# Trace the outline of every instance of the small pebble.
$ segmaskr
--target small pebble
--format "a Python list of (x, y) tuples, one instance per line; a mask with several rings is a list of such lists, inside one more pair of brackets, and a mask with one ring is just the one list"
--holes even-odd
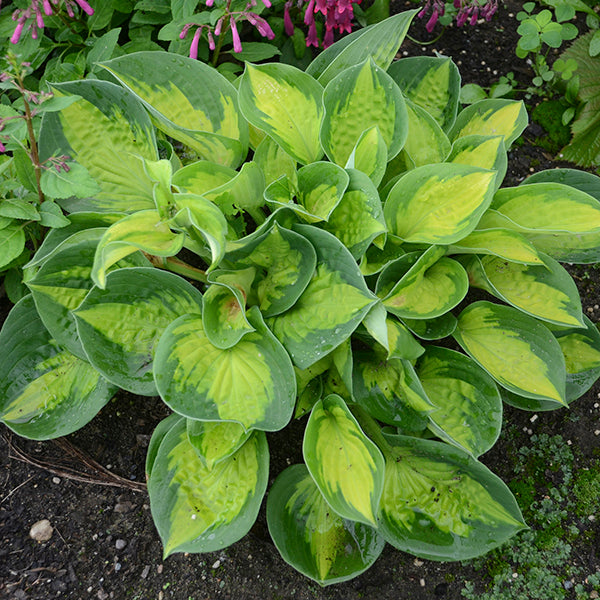
[(116, 562), (114, 566), (114, 568), (115, 572), (119, 571), (122, 567), (121, 563), (117, 562)]
[(117, 550), (121, 550), (124, 549), (127, 544), (127, 543), (125, 540), (121, 539), (117, 539), (115, 543), (115, 546)]
[(600, 436), (600, 430), (595, 430), (594, 433), (594, 435), (598, 436), (599, 434)]
[(573, 586), (573, 582), (571, 581), (566, 581), (563, 583), (563, 587), (567, 590), (571, 589)]
[(588, 518), (589, 521), (593, 521), (592, 522), (596, 520), (596, 519), (595, 515), (589, 515)]
[(221, 563), (220, 559), (216, 560), (212, 566), (212, 569), (218, 569), (220, 567)]
[(59, 477), (54, 477), (53, 476), (52, 481), (54, 484), (59, 484), (61, 481)]
[(161, 564), (157, 566), (157, 573), (160, 574), (163, 572), (163, 565)]
[(538, 415), (536, 414), (535, 414), (530, 418), (530, 422), (533, 423), (538, 419)]
[(424, 564), (423, 561), (419, 560), (420, 559), (415, 558), (413, 562), (414, 566), (419, 567), (423, 565)]
[(421, 587), (425, 587), (425, 579), (421, 578), (420, 581), (420, 585)]
[(143, 570), (141, 576), (142, 579), (146, 579), (148, 576), (150, 570), (150, 566), (148, 565), (146, 565)]
[(31, 528), (29, 534), (31, 538), (39, 542), (48, 541), (52, 536), (53, 532), (53, 528), (50, 523), (46, 518), (35, 523)]

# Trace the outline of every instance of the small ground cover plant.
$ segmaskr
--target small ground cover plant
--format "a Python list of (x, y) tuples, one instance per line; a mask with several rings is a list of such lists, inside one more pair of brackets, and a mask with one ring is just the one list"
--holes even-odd
[(520, 187), (501, 189), (509, 147), (528, 123), (522, 102), (488, 99), (459, 111), (460, 75), (449, 58), (413, 58), (392, 62), (416, 10), (355, 32), (328, 48), (303, 71), (287, 64), (248, 64), (236, 87), (209, 65), (171, 53), (139, 52), (102, 63), (108, 79), (59, 83), (52, 88), (56, 98), (78, 97), (61, 110), (44, 115), (40, 133), (41, 160), (68, 154), (99, 189), (90, 195), (72, 194), (61, 201), (71, 224), (50, 232), (30, 262), (29, 294), (13, 308), (0, 333), (0, 419), (19, 435), (41, 440), (66, 435), (88, 423), (120, 387), (142, 396), (159, 396), (174, 412), (157, 426), (148, 449), (146, 468), (151, 510), (167, 556), (175, 552), (206, 552), (221, 549), (245, 536), (256, 518), (270, 478), (267, 433), (281, 430), (293, 419), (304, 419), (303, 461), (281, 472), (267, 495), (267, 520), (272, 539), (285, 560), (322, 586), (350, 579), (370, 567), (388, 543), (417, 556), (437, 560), (460, 560), (484, 554), (527, 526), (509, 488), (477, 459), (494, 445), (501, 429), (503, 401), (527, 410), (549, 410), (566, 406), (584, 393), (600, 375), (600, 333), (583, 314), (575, 283), (559, 262), (597, 262), (600, 256), (599, 178), (571, 171), (541, 173)]

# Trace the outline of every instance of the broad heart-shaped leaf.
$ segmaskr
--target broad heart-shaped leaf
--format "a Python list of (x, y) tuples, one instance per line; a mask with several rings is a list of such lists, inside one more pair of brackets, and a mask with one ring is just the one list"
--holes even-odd
[(15, 223), (0, 229), (0, 268), (1, 268), (7, 265), (21, 254), (25, 246), (26, 239), (23, 225)]
[(118, 261), (139, 250), (151, 255), (167, 257), (176, 255), (183, 246), (185, 236), (171, 231), (166, 221), (161, 218), (157, 210), (147, 210), (136, 212), (125, 217), (108, 228), (100, 240), (97, 246), (91, 278), (98, 287), (104, 289), (106, 284), (106, 276), (108, 269)]
[(293, 231), (280, 227), (275, 221), (272, 226), (263, 233), (250, 239), (245, 243), (242, 239), (236, 249), (227, 253), (225, 259), (227, 263), (238, 268), (242, 266), (255, 267), (260, 274), (257, 278), (256, 291), (259, 306), (263, 315), (269, 317), (283, 313), (294, 305), (311, 280), (317, 261), (316, 253), (312, 244), (303, 236)]
[(246, 431), (239, 423), (216, 421), (202, 421), (187, 419), (187, 433), (189, 442), (195, 449), (198, 456), (208, 469), (212, 469), (214, 465), (230, 456), (240, 448), (250, 436), (252, 432)]
[(152, 471), (159, 448), (167, 433), (180, 421), (185, 421), (185, 418), (176, 413), (171, 413), (170, 415), (158, 423), (153, 432), (147, 450), (145, 465), (145, 470), (146, 480), (148, 480)]
[(539, 250), (562, 262), (586, 263), (597, 262), (600, 258), (600, 202), (593, 197), (575, 188), (558, 183), (544, 182), (499, 190), (495, 195), (491, 208), (478, 225), (478, 229), (487, 229), (495, 227), (507, 228), (520, 232)]
[(347, 69), (361, 63), (366, 59), (370, 57), (380, 69), (386, 70), (394, 58), (407, 32), (411, 22), (418, 10), (410, 10), (392, 16), (379, 23), (356, 31), (342, 38), (318, 55), (307, 68), (306, 72), (316, 78), (325, 87), (333, 78)]
[(415, 167), (426, 165), (432, 163), (439, 163), (444, 161), (450, 152), (451, 146), (449, 139), (435, 119), (423, 108), (407, 100), (408, 136), (402, 152), (407, 154), (411, 165)]
[(530, 398), (541, 400), (550, 400), (566, 405), (565, 394), (566, 375), (564, 358), (558, 342), (547, 328), (537, 320), (512, 307), (503, 306), (484, 301), (472, 303), (459, 316), (457, 328), (453, 335), (462, 348), (502, 386), (512, 392)]
[(303, 574), (323, 586), (341, 582), (355, 577), (370, 567), (382, 552), (385, 542), (375, 529), (367, 525), (344, 519), (332, 511), (312, 478), (305, 465), (292, 465), (279, 475), (270, 489), (267, 501), (267, 521), (270, 534), (283, 559)]
[[(438, 317), (448, 312), (462, 301), (468, 292), (469, 284), (467, 272), (457, 261), (440, 255), (444, 253), (444, 248), (432, 245), (401, 278), (383, 299), (383, 303), (387, 310), (400, 318), (423, 319), (430, 319)], [(388, 273), (394, 270), (393, 262), (380, 276), (380, 281), (389, 277)], [(402, 257), (399, 262), (403, 261)]]
[(171, 182), (173, 186), (177, 186), (180, 190), (200, 195), (226, 184), (232, 180), (239, 173), (232, 168), (205, 160), (200, 160), (187, 165), (176, 171), (173, 175)]
[(463, 449), (475, 457), (487, 452), (497, 440), (502, 426), (502, 399), (493, 379), (470, 358), (458, 352), (445, 348), (430, 345), (419, 359), (416, 370), (429, 399), (436, 408), (429, 413), (429, 417), (432, 422), (431, 429), (444, 440)]
[(321, 143), (327, 155), (331, 161), (341, 166), (345, 166), (364, 131), (376, 125), (386, 144), (388, 161), (397, 155), (406, 141), (408, 130), (407, 115), (404, 99), (398, 87), (385, 71), (375, 65), (371, 58), (362, 63), (347, 69), (330, 81), (323, 93), (325, 112), (320, 134)]
[(159, 432), (163, 436), (154, 459), (148, 482), (148, 490), (152, 515), (163, 544), (165, 558), (175, 552), (208, 552), (222, 549), (243, 537), (254, 523), (268, 483), (269, 454), (265, 434), (261, 432), (254, 432), (242, 447), (233, 454), (209, 468), (200, 458), (188, 438), (185, 419), (176, 422), (166, 434)]
[(245, 117), (250, 123), (270, 136), (295, 160), (303, 164), (309, 164), (319, 160), (323, 154), (319, 141), (319, 130), (323, 116), (322, 98), (323, 92), (322, 86), (309, 75), (290, 65), (280, 64), (254, 65), (247, 63), (239, 88), (239, 99), (241, 109)]
[(415, 335), (421, 339), (426, 340), (438, 340), (447, 337), (453, 333), (457, 326), (457, 320), (452, 313), (447, 313), (439, 317), (427, 320), (419, 319), (402, 319), (402, 323)]
[(303, 453), (307, 468), (320, 491), (333, 510), (341, 517), (374, 526), (384, 479), (384, 459), (378, 448), (364, 433), (343, 400), (338, 396), (333, 394), (317, 402), (313, 408), (306, 427), (303, 443)]
[(254, 278), (255, 270), (251, 268), (243, 271), (233, 271), (213, 272), (212, 285), (209, 286), (204, 295), (202, 317), (204, 331), (211, 344), (221, 349), (230, 348), (237, 344), (243, 336), (255, 330), (246, 318), (246, 291), (250, 286)]
[(387, 234), (383, 248), (373, 245), (368, 248), (362, 258), (360, 265), (360, 269), (364, 276), (374, 275), (382, 271), (386, 266), (407, 252), (403, 247), (403, 240), (392, 234)]
[(272, 138), (266, 136), (256, 149), (254, 156), (254, 160), (263, 172), (265, 179), (265, 186), (269, 185), (285, 174), (288, 179), (296, 184), (296, 161)]
[(291, 361), (283, 348), (264, 324), (258, 308), (254, 307), (247, 312), (248, 321), (257, 330), (244, 336), (235, 346), (223, 350), (212, 345), (206, 336), (200, 315), (186, 315), (171, 323), (159, 341), (156, 353), (154, 372), (157, 388), (164, 402), (175, 411), (187, 417), (202, 420), (221, 420), (238, 422), (246, 429), (254, 428), (269, 431), (279, 430), (287, 424), (292, 415), (296, 393), (295, 377)]
[(393, 62), (386, 71), (394, 79), (407, 98), (427, 111), (438, 123), (444, 131), (448, 131), (455, 121), (459, 104), (460, 86), (461, 79), (458, 68), (450, 58), (444, 57), (409, 57)]
[(600, 201), (600, 176), (577, 169), (561, 168), (540, 171), (531, 175), (522, 182), (521, 185), (527, 185), (535, 183), (548, 182), (560, 183), (575, 188), (592, 196)]
[(152, 374), (152, 366), (157, 343), (167, 325), (181, 315), (200, 311), (202, 296), (192, 285), (179, 276), (153, 268), (117, 269), (108, 274), (105, 289), (94, 287), (75, 312), (78, 333), (85, 352), (91, 364), (110, 381), (122, 388), (137, 394), (151, 396), (157, 393)]
[(130, 54), (116, 58), (101, 65), (108, 70), (146, 106), (159, 129), (190, 147), (204, 159), (228, 166), (237, 167), (244, 159), (248, 146), (248, 127), (239, 110), (236, 90), (218, 71), (205, 63), (172, 53), (147, 51)]
[(430, 560), (462, 560), (481, 555), (504, 542), (520, 530), (526, 527), (515, 498), (505, 484), (482, 464), (463, 451), (444, 443), (405, 436), (385, 436), (391, 445), (390, 456), (386, 461), (385, 484), (380, 506), (378, 529), (387, 541), (398, 549)]
[(485, 289), (492, 294), (524, 312), (544, 321), (568, 327), (583, 327), (583, 318), (580, 298), (576, 284), (566, 270), (557, 262), (548, 256), (541, 254), (543, 265), (527, 265), (511, 262), (494, 256), (472, 257), (473, 265), (470, 270), (474, 270), (475, 274), (471, 284)]
[(116, 390), (86, 362), (77, 358), (59, 346), (44, 327), (37, 313), (32, 297), (27, 295), (13, 307), (0, 332), (0, 343), (3, 350), (0, 360), (0, 420), (21, 436), (41, 440), (62, 437), (86, 425), (111, 398)]
[(44, 113), (40, 135), (40, 159), (45, 160), (52, 156), (67, 155), (87, 169), (102, 191), (91, 198), (81, 200), (73, 207), (78, 210), (134, 212), (134, 211), (154, 208), (153, 195), (154, 184), (145, 171), (142, 159), (157, 160), (157, 152), (154, 131), (148, 115), (141, 104), (129, 93), (118, 86), (107, 81), (93, 80), (83, 80), (74, 82), (55, 84), (53, 90), (56, 96), (75, 94), (82, 98), (59, 112)]
[(469, 135), (457, 139), (452, 146), (451, 151), (446, 160), (449, 162), (474, 166), (487, 169), (494, 170), (497, 172), (496, 187), (500, 186), (506, 174), (508, 161), (504, 141), (503, 135)]
[(543, 261), (536, 249), (524, 236), (516, 231), (508, 229), (496, 228), (497, 229), (476, 230), (448, 248), (448, 254), (484, 254), (493, 255), (517, 263), (543, 265)]
[(309, 225), (298, 225), (293, 228), (312, 243), (316, 251), (317, 259), (317, 267), (308, 285), (296, 303), (288, 311), (272, 320), (269, 325), (276, 336), (286, 348), (296, 366), (304, 370), (330, 352), (349, 337), (362, 320), (370, 308), (378, 300), (367, 287), (355, 261), (350, 253), (335, 236)]
[(402, 428), (406, 432), (422, 431), (427, 425), (429, 412), (434, 408), (410, 362), (406, 360), (396, 359), (386, 360), (385, 356), (376, 350), (367, 352), (357, 352), (353, 376), (354, 399), (373, 417), (387, 424)]
[(449, 244), (454, 243), (465, 237), (474, 230), (481, 216), (491, 203), (494, 190), (495, 172), (470, 166), (447, 163), (419, 167), (402, 176), (390, 191), (384, 207), (384, 213), (390, 232), (409, 242), (436, 244)]
[[(41, 266), (33, 278), (27, 281), (41, 319), (44, 324), (57, 343), (79, 358), (87, 359), (78, 336), (75, 318), (72, 311), (78, 308), (93, 285), (91, 274), (97, 245), (105, 230), (104, 228), (93, 228), (75, 234), (57, 248)], [(118, 267), (151, 266), (141, 253), (135, 253), (118, 262)]]
[(362, 257), (369, 245), (387, 231), (383, 214), (383, 208), (375, 185), (365, 173), (355, 169), (346, 169), (349, 179), (349, 183), (341, 200), (331, 214), (327, 222), (319, 225), (324, 229), (335, 235), (350, 251), (356, 259)]
[(454, 141), (461, 137), (474, 134), (483, 135), (503, 135), (505, 147), (509, 149), (511, 145), (521, 134), (528, 123), (527, 111), (523, 102), (503, 99), (485, 99), (468, 106), (459, 113), (455, 122), (449, 133), (450, 140)]

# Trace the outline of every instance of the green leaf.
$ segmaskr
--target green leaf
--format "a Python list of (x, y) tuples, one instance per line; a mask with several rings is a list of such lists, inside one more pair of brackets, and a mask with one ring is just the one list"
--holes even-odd
[(183, 246), (185, 235), (173, 233), (166, 222), (160, 218), (159, 213), (155, 210), (138, 211), (125, 217), (109, 227), (99, 241), (97, 246), (91, 278), (98, 287), (104, 289), (106, 285), (106, 275), (109, 268), (123, 258), (140, 250), (151, 255), (167, 257), (173, 256), (179, 252)]
[(171, 182), (173, 186), (177, 186), (180, 190), (200, 195), (220, 187), (231, 181), (238, 173), (230, 167), (225, 166), (205, 160), (200, 160), (187, 165), (176, 171), (173, 175)]
[(212, 345), (206, 336), (200, 315), (186, 315), (171, 323), (158, 343), (154, 373), (157, 388), (165, 403), (175, 411), (189, 418), (204, 420), (223, 420), (239, 422), (246, 430), (252, 428), (270, 431), (279, 430), (287, 424), (293, 412), (296, 389), (294, 374), (291, 361), (282, 347), (264, 324), (258, 310), (254, 308), (247, 313), (248, 320), (256, 331), (248, 333), (232, 348), (220, 349)]
[(406, 141), (408, 132), (406, 108), (402, 94), (392, 78), (383, 70), (376, 66), (371, 58), (362, 63), (345, 70), (330, 81), (323, 93), (323, 101), (325, 112), (320, 135), (321, 143), (327, 155), (331, 161), (341, 166), (345, 165), (364, 131), (376, 125), (386, 144), (388, 160), (396, 156)]
[(33, 439), (43, 440), (64, 436), (86, 425), (111, 398), (116, 389), (100, 376), (88, 363), (77, 358), (59, 346), (44, 327), (37, 313), (31, 296), (27, 296), (16, 304), (8, 316), (0, 333), (0, 343), (4, 351), (0, 359), (0, 420), (19, 435)]
[(364, 524), (344, 519), (332, 511), (304, 465), (293, 465), (280, 474), (270, 489), (267, 502), (267, 521), (270, 534), (283, 559), (303, 574), (324, 586), (342, 582), (357, 576), (373, 564), (383, 550), (384, 541), (375, 529)]
[(109, 71), (147, 107), (157, 127), (168, 135), (192, 148), (200, 157), (226, 166), (237, 167), (244, 160), (248, 146), (248, 125), (239, 111), (237, 91), (218, 71), (200, 61), (170, 53), (145, 51), (119, 57), (100, 65)]
[(40, 215), (36, 206), (36, 205), (26, 198), (8, 198), (0, 200), (0, 216), (12, 219), (40, 221)]
[(208, 422), (187, 419), (187, 433), (189, 442), (195, 449), (198, 456), (210, 471), (216, 464), (229, 457), (239, 449), (250, 437), (251, 432), (246, 432), (240, 424), (231, 422)]
[(411, 332), (421, 339), (426, 340), (435, 340), (442, 339), (450, 335), (455, 331), (457, 324), (457, 319), (450, 313), (446, 313), (440, 317), (426, 320), (420, 319), (411, 319), (403, 318), (402, 322)]
[(363, 131), (351, 153), (345, 166), (346, 169), (355, 169), (364, 173), (372, 180), (375, 187), (379, 186), (385, 173), (387, 162), (387, 145), (377, 125), (375, 125)]
[(380, 69), (386, 70), (394, 58), (408, 30), (409, 26), (418, 10), (408, 10), (390, 17), (379, 23), (356, 31), (344, 37), (319, 54), (307, 68), (306, 72), (316, 78), (325, 87), (333, 78), (347, 69), (363, 62), (370, 57)]
[(153, 186), (144, 169), (143, 162), (139, 157), (156, 160), (157, 154), (154, 131), (149, 118), (141, 104), (126, 91), (109, 82), (97, 80), (85, 80), (73, 82), (56, 84), (52, 88), (57, 97), (76, 94), (82, 98), (57, 113), (44, 113), (40, 135), (40, 157), (43, 162), (52, 156), (66, 155), (84, 167), (101, 189), (93, 198), (87, 198), (83, 204), (88, 209), (103, 211), (118, 211), (129, 212), (153, 208), (152, 191)]
[(558, 262), (542, 254), (543, 265), (526, 265), (507, 261), (498, 257), (488, 256), (482, 257), (479, 262), (485, 278), (484, 288), (492, 294), (524, 312), (544, 321), (568, 327), (583, 327), (583, 318), (580, 298), (576, 284), (566, 270)]
[(190, 284), (179, 276), (152, 268), (129, 268), (115, 270), (107, 275), (105, 289), (94, 287), (75, 312), (79, 336), (85, 352), (91, 364), (110, 381), (122, 388), (137, 394), (152, 396), (157, 394), (152, 372), (152, 366), (158, 341), (168, 324), (181, 315), (200, 311), (202, 300), (201, 294)]
[(41, 181), (41, 187), (44, 194), (51, 198), (68, 198), (72, 196), (91, 197), (101, 193), (102, 189), (92, 178), (86, 168), (77, 163), (71, 163), (68, 167), (69, 171), (59, 171), (54, 168), (46, 169), (42, 172)]
[(257, 62), (265, 60), (281, 54), (281, 52), (275, 45), (267, 43), (244, 41), (242, 52), (234, 54), (236, 59), (245, 62)]
[(59, 228), (68, 226), (70, 222), (65, 216), (60, 206), (51, 200), (47, 199), (40, 207), (40, 225), (44, 227)]
[(282, 342), (295, 364), (301, 369), (305, 369), (333, 350), (352, 334), (377, 299), (368, 289), (352, 255), (333, 235), (309, 225), (297, 225), (293, 228), (312, 243), (315, 248), (317, 256), (317, 268), (308, 285), (296, 303), (288, 311), (272, 320), (269, 325), (277, 338)]
[(349, 179), (349, 183), (341, 200), (332, 212), (327, 221), (320, 226), (327, 231), (335, 235), (350, 251), (356, 259), (361, 258), (371, 243), (387, 231), (380, 198), (375, 185), (367, 175), (357, 169), (346, 169)]
[(0, 268), (4, 267), (9, 264), (21, 254), (25, 246), (25, 242), (26, 240), (22, 225), (16, 224), (12, 224), (0, 229)]
[(362, 258), (360, 265), (360, 269), (364, 276), (368, 276), (376, 274), (380, 272), (390, 263), (406, 253), (402, 246), (404, 242), (399, 238), (391, 233), (386, 236), (385, 244), (381, 247), (373, 245), (368, 248)]
[(408, 242), (435, 244), (449, 244), (457, 242), (473, 231), (482, 215), (492, 201), (496, 174), (492, 171), (457, 164), (443, 163), (419, 167), (405, 174), (394, 186), (389, 193), (384, 209), (385, 218), (391, 232)]
[(389, 544), (403, 551), (431, 560), (463, 560), (484, 554), (526, 527), (514, 496), (503, 482), (483, 465), (463, 451), (443, 443), (404, 436), (385, 436), (391, 446), (391, 456), (386, 461), (385, 485), (380, 507), (379, 530)]
[(449, 349), (429, 345), (423, 356), (419, 360), (416, 370), (429, 399), (436, 408), (428, 414), (432, 422), (431, 429), (444, 440), (463, 449), (475, 458), (488, 451), (498, 439), (502, 425), (502, 399), (493, 379), (472, 360), (462, 354)]
[(452, 146), (452, 150), (447, 158), (447, 162), (469, 165), (497, 171), (496, 185), (499, 187), (504, 179), (507, 169), (507, 154), (505, 149), (503, 136), (493, 136), (469, 135), (457, 139)]
[(552, 400), (566, 406), (565, 393), (565, 383), (566, 379), (565, 362), (559, 344), (548, 329), (538, 321), (514, 308), (482, 301), (471, 304), (460, 315), (454, 337), (464, 350), (502, 386), (508, 390), (525, 397), (541, 400)]
[(255, 432), (238, 451), (209, 468), (205, 465), (188, 439), (185, 420), (176, 422), (164, 436), (158, 447), (148, 482), (148, 490), (152, 515), (163, 544), (165, 558), (176, 552), (208, 552), (222, 549), (246, 535), (256, 518), (267, 486), (269, 457), (265, 433)]
[(456, 118), (459, 103), (460, 85), (460, 76), (458, 68), (450, 58), (444, 57), (423, 57), (409, 57), (393, 62), (387, 70), (388, 74), (394, 79), (402, 91), (409, 100), (426, 110), (438, 123), (444, 131), (448, 131), (452, 126)]
[(509, 148), (514, 141), (518, 138), (528, 124), (527, 113), (523, 102), (503, 99), (487, 99), (472, 104), (459, 113), (455, 122), (449, 133), (450, 140), (454, 141), (461, 137), (474, 134), (486, 136), (503, 135), (505, 147)]
[(295, 160), (303, 164), (309, 164), (319, 160), (323, 154), (319, 141), (319, 130), (323, 116), (322, 99), (323, 90), (321, 85), (309, 75), (292, 66), (283, 64), (254, 65), (247, 63), (240, 83), (239, 94), (240, 106), (243, 114), (250, 123), (270, 136)]
[(265, 185), (268, 186), (281, 177), (285, 175), (295, 186), (297, 185), (296, 170), (296, 161), (276, 142), (271, 137), (266, 136), (256, 149), (254, 156), (254, 160), (263, 172), (265, 179)]
[(303, 444), (303, 454), (308, 470), (327, 502), (340, 517), (372, 525), (376, 525), (376, 514), (383, 486), (384, 459), (378, 448), (364, 433), (343, 400), (339, 396), (329, 395), (323, 400), (315, 403), (306, 427)]
[(309, 284), (316, 265), (317, 259), (314, 247), (304, 236), (279, 226), (276, 222), (263, 233), (250, 239), (240, 241), (237, 248), (227, 253), (225, 261), (236, 267), (244, 266), (255, 267), (259, 274), (255, 286), (255, 291), (261, 312), (266, 318), (284, 313), (292, 307)]

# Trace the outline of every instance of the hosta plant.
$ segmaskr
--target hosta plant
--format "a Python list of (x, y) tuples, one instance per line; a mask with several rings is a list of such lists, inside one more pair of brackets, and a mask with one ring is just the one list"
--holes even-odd
[(146, 467), (151, 510), (167, 556), (176, 552), (218, 551), (246, 535), (258, 514), (269, 480), (269, 435), (299, 418), (305, 426), (298, 462), (278, 474), (265, 504), (271, 538), (287, 562), (322, 585), (346, 580), (369, 568), (387, 543), (417, 556), (437, 560), (459, 560), (483, 554), (526, 527), (510, 489), (478, 459), (497, 441), (502, 421), (502, 402), (537, 411), (565, 407), (588, 389), (600, 373), (600, 334), (583, 314), (575, 283), (559, 262), (594, 262), (600, 258), (599, 181), (562, 173), (573, 186), (540, 174), (536, 183), (501, 189), (509, 148), (528, 120), (521, 102), (486, 99), (459, 112), (460, 77), (454, 64), (444, 57), (392, 60), (415, 11), (358, 31), (324, 51), (304, 72), (283, 64), (248, 64), (236, 87), (207, 65), (168, 53), (137, 53), (105, 62), (106, 79), (57, 84), (53, 93), (81, 98), (59, 112), (45, 114), (40, 136), (41, 156), (69, 155), (97, 182), (100, 192), (63, 201), (71, 225), (50, 233), (30, 263), (29, 294), (13, 308), (0, 334), (0, 416), (19, 435), (41, 440), (67, 434), (86, 424), (120, 387), (141, 396), (160, 396), (173, 413), (156, 427), (149, 446)]

